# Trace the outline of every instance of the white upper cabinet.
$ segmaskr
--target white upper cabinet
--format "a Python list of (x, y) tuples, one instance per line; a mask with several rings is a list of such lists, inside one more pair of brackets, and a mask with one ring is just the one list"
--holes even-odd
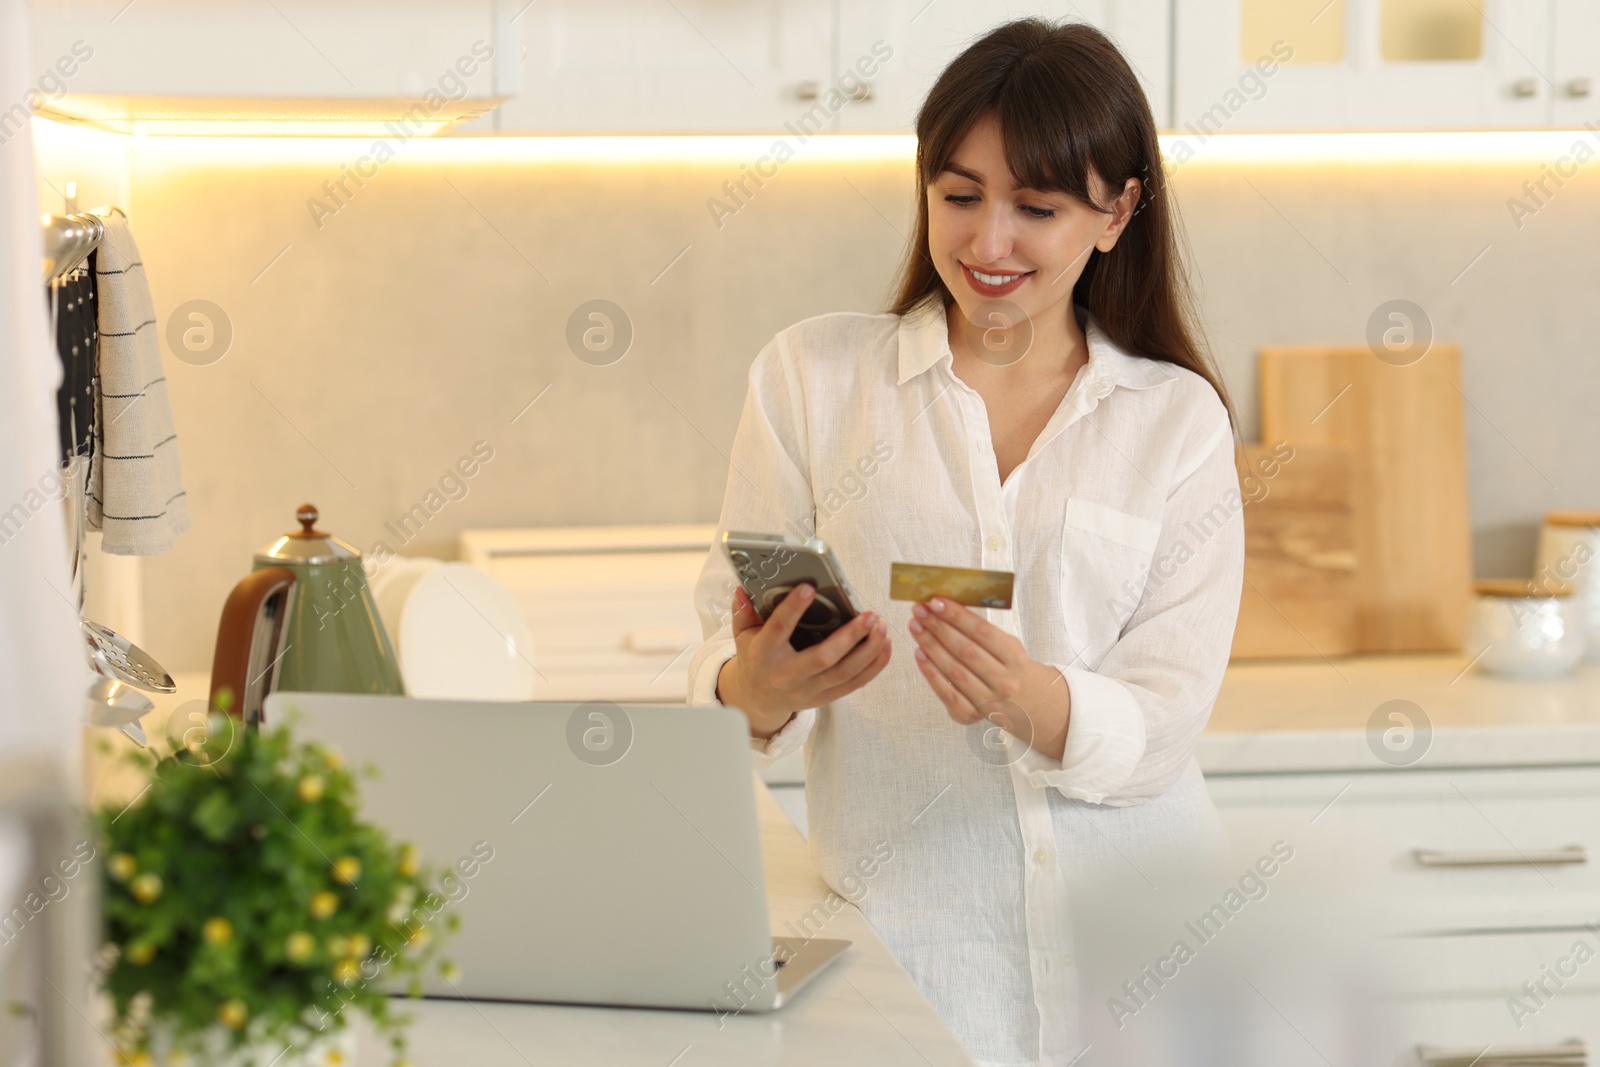
[(961, 50), (998, 24), (1023, 16), (1087, 21), (1111, 35), (1140, 78), (1159, 126), (1181, 133), (1305, 130), (1576, 128), (1600, 115), (1600, 0), (753, 0), (282, 0), (220, 3), (215, 0), (33, 0), (34, 54), (43, 111), (122, 129), (172, 133), (253, 120), (256, 132), (335, 133), (382, 125), (405, 111), (432, 120), (430, 129), (543, 133), (907, 132), (935, 79)]
[[(1550, 5), (1532, 0), (1180, 0), (1174, 29), (1175, 129), (1198, 134), (1260, 130), (1500, 129), (1541, 126), (1551, 121), (1552, 80), (1545, 75), (1552, 38)], [(1591, 32), (1578, 48), (1593, 54), (1595, 39)], [(1570, 0), (1572, 7), (1591, 11), (1594, 0)]]
[(491, 126), (502, 131), (599, 132), (774, 132), (807, 113), (826, 92), (832, 76), (832, 3), (828, 0), (770, 0), (764, 3), (719, 0), (625, 0), (539, 0), (510, 15), (515, 44), (502, 59), (516, 66), (517, 95), (497, 111)]
[(886, 46), (892, 53), (870, 80), (870, 94), (845, 106), (839, 114), (839, 129), (855, 131), (908, 131), (914, 128), (917, 111), (939, 74), (962, 50), (993, 27), (1030, 14), (1053, 20), (1087, 21), (1108, 33), (1117, 43), (1141, 79), (1158, 125), (1165, 126), (1169, 115), (1170, 28), (1168, 0), (1051, 0), (1022, 4), (980, 0), (873, 0), (839, 4), (839, 72), (843, 72)]
[(33, 0), (33, 55), (36, 68), (55, 77), (40, 89), (45, 112), (92, 119), (114, 127), (170, 132), (172, 122), (274, 121), (312, 129), (317, 121), (400, 115), (413, 103), (422, 106), (418, 114), (443, 125), (494, 104), (503, 96), (493, 60), (498, 43), (495, 0), (353, 0), (332, 4), (310, 0), (274, 0), (270, 3), (219, 3), (211, 0)]
[(1552, 60), (1547, 86), (1551, 99), (1551, 124), (1561, 128), (1577, 129), (1600, 116), (1596, 98), (1600, 95), (1600, 4), (1593, 0), (1553, 0), (1556, 33), (1552, 35)]
[(582, 0), (542, 0), (511, 19), (518, 45), (505, 61), (517, 63), (518, 95), (475, 127), (514, 131), (782, 131), (787, 124), (803, 130), (909, 132), (917, 109), (939, 73), (965, 46), (997, 24), (1032, 13), (1054, 19), (1086, 19), (1114, 35), (1145, 82), (1159, 124), (1165, 122), (1169, 104), (1170, 43), (1167, 0), (1052, 0), (1029, 4), (965, 0), (803, 0), (734, 3), (727, 0), (612, 0), (602, 14)]

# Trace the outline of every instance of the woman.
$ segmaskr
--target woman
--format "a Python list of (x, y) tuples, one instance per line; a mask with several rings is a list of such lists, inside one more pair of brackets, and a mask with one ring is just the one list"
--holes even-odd
[[(974, 1058), (986, 1064), (1067, 1064), (1078, 1054), (1066, 893), (1074, 876), (1216, 838), (1216, 819), (1192, 754), (1223, 677), (1241, 592), (1243, 535), (1229, 406), (1190, 329), (1153, 118), (1135, 76), (1113, 45), (1091, 26), (1024, 20), (997, 28), (958, 57), (935, 84), (917, 119), (919, 212), (896, 303), (887, 315), (828, 314), (785, 329), (755, 359), (733, 453), (721, 529), (812, 532), (828, 542), (868, 611), (821, 644), (796, 653), (787, 638), (811, 594), (801, 585), (763, 624), (740, 589), (723, 626), (732, 572), (714, 551), (696, 589), (707, 640), (691, 664), (691, 702), (722, 701), (746, 714), (759, 763), (805, 747), (810, 846), (823, 877), (836, 888), (858, 860), (892, 848), (858, 905)], [(1015, 571), (1013, 609), (969, 609), (937, 597), (916, 606), (887, 599), (893, 561)]]

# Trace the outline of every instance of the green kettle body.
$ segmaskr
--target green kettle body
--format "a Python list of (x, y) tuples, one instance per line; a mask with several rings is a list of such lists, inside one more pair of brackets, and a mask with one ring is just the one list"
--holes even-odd
[[(396, 657), (357, 556), (355, 560), (291, 565), (296, 574), (282, 658), (277, 670), (277, 689), (286, 691), (402, 694), (404, 690)], [(255, 569), (285, 564), (257, 560)]]
[(325, 692), (404, 695), (398, 661), (363, 572), (361, 552), (342, 540), (315, 528), (318, 510), (306, 503), (296, 513), (302, 529), (284, 535), (255, 554), (252, 572), (235, 587), (225, 602), (219, 624), (211, 681), (211, 707), (227, 707), (230, 713), (253, 725), (260, 722), (265, 696), (274, 691)]

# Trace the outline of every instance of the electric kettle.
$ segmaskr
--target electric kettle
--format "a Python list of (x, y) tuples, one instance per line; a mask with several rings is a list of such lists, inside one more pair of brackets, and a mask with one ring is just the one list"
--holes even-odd
[(361, 553), (350, 544), (314, 527), (320, 512), (309, 503), (299, 507), (296, 517), (302, 528), (285, 534), (255, 554), (253, 572), (236, 585), (223, 606), (212, 666), (210, 700), (214, 708), (223, 689), (231, 692), (229, 713), (251, 724), (260, 724), (264, 699), (273, 691), (291, 691), (396, 694), (404, 693), (398, 662), (363, 573)]

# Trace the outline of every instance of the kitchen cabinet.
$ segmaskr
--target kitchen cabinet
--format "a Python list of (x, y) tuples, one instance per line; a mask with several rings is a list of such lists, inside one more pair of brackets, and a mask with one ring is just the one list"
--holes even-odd
[(1600, 6), (1590, 0), (1554, 0), (1552, 7), (1556, 31), (1552, 35), (1550, 82), (1545, 87), (1551, 94), (1551, 125), (1560, 128), (1577, 129), (1595, 120), (1597, 112), (1594, 97), (1600, 90)]
[[(1551, 44), (1570, 33), (1562, 19), (1592, 20), (1591, 6), (1576, 0), (1552, 13), (1549, 5), (1497, 0), (1188, 0), (1174, 6), (1174, 128), (1200, 136), (1252, 130), (1500, 129), (1544, 126), (1552, 121), (1553, 81), (1545, 76)], [(1570, 48), (1593, 54), (1595, 37), (1572, 32)]]
[(668, 6), (649, 0), (620, 0), (601, 15), (581, 0), (546, 0), (512, 16), (516, 46), (501, 58), (517, 64), (520, 93), (478, 126), (506, 132), (910, 132), (918, 107), (940, 72), (964, 47), (994, 25), (1028, 14), (1090, 21), (1117, 38), (1145, 84), (1159, 125), (1169, 114), (1170, 22), (1166, 0), (1048, 0), (1030, 5), (981, 0), (954, 3), (902, 0), (839, 3), (834, 0), (776, 0), (769, 4), (731, 4), (708, 0), (680, 0)]
[[(1375, 1035), (1393, 1044), (1392, 1057), (1372, 1061), (1422, 1067), (1448, 1062), (1463, 1067), (1494, 1047), (1493, 1063), (1587, 1063), (1574, 1049), (1600, 1049), (1600, 927), (1592, 925), (1600, 911), (1600, 874), (1595, 864), (1600, 832), (1600, 766), (1552, 767), (1415, 769), (1330, 773), (1207, 776), (1210, 791), (1238, 855), (1255, 855), (1275, 841), (1293, 842), (1296, 865), (1315, 864), (1339, 883), (1344, 898), (1362, 902), (1381, 915), (1388, 935), (1373, 939), (1372, 978), (1384, 1011)], [(1526, 982), (1545, 984), (1530, 994)]]
[(1593, 920), (1600, 908), (1600, 766), (1516, 768), (1468, 768), (1285, 774), (1207, 775), (1210, 793), (1237, 849), (1254, 855), (1279, 839), (1291, 840), (1302, 853), (1324, 857), (1363, 882), (1365, 892), (1389, 903), (1391, 912), (1425, 928), (1475, 930), (1509, 927), (1560, 927)]
[[(1600, 936), (1590, 929), (1549, 931), (1511, 931), (1465, 936), (1399, 940), (1390, 945), (1385, 970), (1393, 996), (1388, 998), (1389, 1030), (1399, 1035), (1394, 1064), (1439, 1064), (1443, 1049), (1465, 1054), (1453, 1062), (1462, 1067), (1481, 1057), (1482, 1064), (1587, 1064), (1600, 1046), (1600, 963), (1594, 957), (1600, 950)], [(1544, 983), (1544, 991), (1531, 994), (1522, 987), (1525, 982)], [(1418, 1057), (1419, 1045), (1436, 1050), (1432, 1060)]]
[(512, 45), (501, 62), (516, 65), (521, 91), (493, 115), (492, 128), (502, 131), (572, 133), (781, 131), (786, 122), (799, 123), (832, 82), (832, 6), (829, 0), (776, 0), (765, 4), (721, 2), (717, 0), (616, 0), (601, 7), (582, 0), (543, 0), (512, 14)]
[[(1600, 1044), (1600, 929), (1590, 925), (1600, 913), (1600, 669), (1584, 665), (1568, 677), (1536, 684), (1475, 673), (1463, 656), (1371, 656), (1323, 664), (1233, 664), (1197, 756), (1236, 856), (1254, 856), (1279, 839), (1294, 845), (1293, 876), (1367, 908), (1385, 936), (1374, 939), (1381, 1040), (1393, 1044), (1368, 1060), (1405, 1067), (1473, 1063), (1586, 1063)], [(1410, 704), (1404, 734), (1385, 737), (1399, 722), (1385, 708)], [(1526, 983), (1545, 983), (1545, 992), (1530, 997)]]
[(1159, 127), (1168, 124), (1170, 111), (1170, 21), (1168, 4), (1162, 0), (1057, 0), (1023, 4), (986, 0), (949, 3), (920, 0), (876, 0), (839, 5), (839, 71), (844, 71), (861, 56), (870, 54), (874, 42), (887, 42), (895, 52), (872, 81), (871, 97), (848, 104), (839, 114), (839, 129), (851, 131), (908, 131), (914, 128), (916, 112), (943, 68), (970, 43), (1000, 23), (1028, 15), (1090, 22), (1115, 39), (1142, 81)]
[(502, 79), (516, 70), (492, 63), (511, 11), (496, 0), (367, 0), (331, 5), (304, 0), (280, 0), (264, 5), (219, 5), (197, 0), (37, 0), (32, 6), (34, 66), (51, 80), (38, 83), (45, 113), (88, 119), (122, 131), (194, 132), (194, 123), (277, 121), (300, 133), (302, 125), (357, 117), (390, 121), (421, 101), (429, 118), (449, 122), (491, 107), (509, 91)]

